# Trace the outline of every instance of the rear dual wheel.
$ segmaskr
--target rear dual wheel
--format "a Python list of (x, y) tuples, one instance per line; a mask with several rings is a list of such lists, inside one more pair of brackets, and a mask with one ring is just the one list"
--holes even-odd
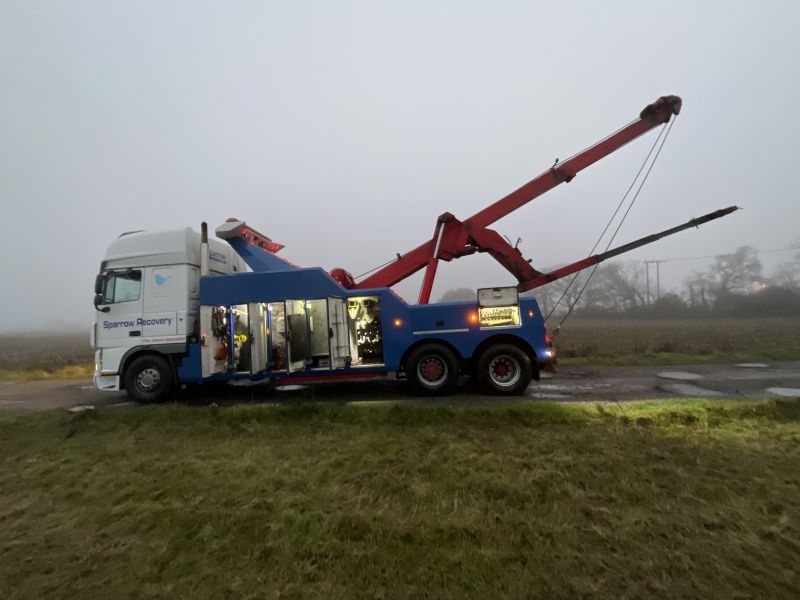
[(490, 347), (480, 356), (477, 367), (477, 379), (484, 392), (494, 395), (520, 395), (525, 391), (531, 382), (533, 369), (531, 361), (528, 355), (518, 347), (511, 344), (497, 344)]
[(447, 347), (436, 344), (425, 344), (412, 351), (406, 363), (406, 372), (409, 383), (413, 391), (420, 395), (448, 395), (453, 393), (457, 386), (459, 374), (459, 362), (455, 354)]

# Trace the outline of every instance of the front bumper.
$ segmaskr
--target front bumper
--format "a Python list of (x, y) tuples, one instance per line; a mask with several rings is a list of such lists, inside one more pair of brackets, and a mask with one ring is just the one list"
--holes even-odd
[(120, 380), (118, 375), (103, 375), (96, 371), (93, 376), (93, 383), (96, 388), (101, 391), (120, 391)]

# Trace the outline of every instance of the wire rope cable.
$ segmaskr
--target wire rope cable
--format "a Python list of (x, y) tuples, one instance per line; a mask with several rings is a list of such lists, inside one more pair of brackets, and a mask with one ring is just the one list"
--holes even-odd
[[(654, 151), (655, 155), (644, 173), (637, 189), (606, 246), (604, 251), (608, 250), (616, 237), (638, 198), (661, 152), (674, 124), (677, 120), (677, 115), (668, 124), (663, 127), (632, 182), (594, 246), (590, 254), (595, 250), (610, 227), (628, 195), (634, 187)], [(599, 266), (599, 262), (594, 267), (571, 304), (567, 312), (558, 325), (556, 331), (560, 329), (572, 313)], [(577, 272), (545, 319), (550, 318), (560, 302), (561, 302), (577, 279), (579, 274)]]
[[(588, 254), (590, 256), (592, 255), (601, 242), (639, 178), (644, 170), (664, 133), (666, 127), (662, 127), (657, 137), (646, 156), (631, 183), (625, 192), (609, 220)], [(546, 317), (545, 321), (549, 320), (568, 293), (573, 285), (579, 277), (581, 273), (576, 273), (572, 278)]]
[(359, 279), (392, 263), (396, 261), (400, 257), (395, 257), (386, 262), (371, 269), (361, 274), (353, 277), (355, 279)]
[[(647, 164), (659, 141), (663, 135), (665, 128), (662, 126), (657, 137), (646, 156), (643, 162), (625, 193), (621, 199), (609, 220), (588, 254), (591, 256), (597, 248), (613, 222)], [(580, 273), (576, 273), (572, 278), (544, 320), (548, 321), (566, 296), (573, 285), (579, 277)]]

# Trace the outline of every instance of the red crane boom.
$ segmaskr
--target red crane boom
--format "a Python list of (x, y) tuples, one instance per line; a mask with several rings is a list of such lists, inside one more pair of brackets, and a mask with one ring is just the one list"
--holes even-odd
[(534, 269), (519, 251), (488, 226), (563, 182), (570, 182), (579, 172), (652, 129), (668, 121), (680, 112), (682, 101), (678, 96), (663, 96), (640, 112), (639, 118), (597, 143), (549, 169), (518, 189), (490, 205), (464, 221), (460, 221), (450, 213), (444, 213), (438, 218), (432, 239), (424, 243), (357, 283), (343, 269), (336, 269), (331, 273), (340, 283), (351, 288), (391, 287), (425, 267), (426, 271), (418, 302), (425, 305), (429, 301), (439, 259), (447, 261), (478, 252), (488, 252), (520, 281), (520, 288), (527, 281), (540, 280), (545, 275)]

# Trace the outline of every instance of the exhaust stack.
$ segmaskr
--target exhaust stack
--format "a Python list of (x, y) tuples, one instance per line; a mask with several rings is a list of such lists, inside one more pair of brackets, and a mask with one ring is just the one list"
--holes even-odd
[(206, 222), (201, 222), (201, 241), (200, 274), (201, 276), (205, 276), (209, 274), (209, 264), (208, 241), (208, 230)]

